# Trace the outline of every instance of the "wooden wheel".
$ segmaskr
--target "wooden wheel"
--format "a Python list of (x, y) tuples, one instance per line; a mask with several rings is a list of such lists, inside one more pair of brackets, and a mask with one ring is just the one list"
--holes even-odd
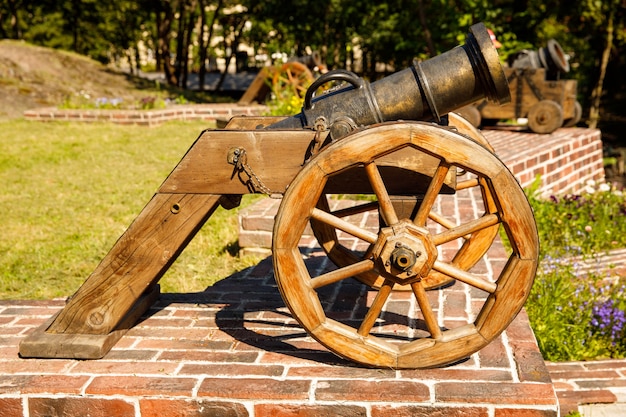
[(272, 79), (272, 87), (274, 92), (280, 92), (289, 91), (298, 96), (299, 97), (304, 97), (307, 89), (314, 79), (313, 75), (306, 65), (298, 62), (287, 62), (274, 72)]
[[(321, 247), (336, 266), (342, 267), (352, 264), (358, 261), (362, 255), (359, 250), (364, 248), (347, 247), (340, 238), (336, 228), (326, 223), (311, 218), (311, 226), (313, 233)], [(456, 267), (467, 270), (475, 265), (483, 256), (494, 240), (498, 232), (498, 224), (480, 230), (463, 237), (463, 247), (452, 262)], [(487, 140), (471, 122), (457, 114), (449, 113), (449, 124), (459, 131), (482, 145), (493, 153), (494, 150)], [(476, 177), (458, 182), (457, 189), (476, 188), (481, 195), (484, 205), (485, 215), (497, 212), (497, 208), (484, 181), (480, 181)], [(452, 283), (454, 278), (436, 271), (432, 271), (429, 275), (423, 278), (422, 283), (427, 290), (438, 288)], [(348, 221), (351, 215), (367, 212), (374, 212), (374, 218), (379, 209), (376, 202), (343, 209), (337, 214)], [(374, 270), (356, 274), (355, 278), (364, 283), (375, 288), (380, 288), (386, 280)], [(415, 209), (420, 200), (414, 199), (396, 198), (391, 198), (396, 210), (402, 212), (407, 211), (408, 216)], [(432, 210), (430, 217), (441, 224), (441, 226), (450, 228), (452, 220), (448, 220), (436, 210)], [(330, 213), (329, 195), (323, 194), (318, 202), (317, 208)], [(393, 289), (399, 291), (411, 291), (411, 285), (401, 285), (396, 283)]]
[(563, 110), (559, 104), (551, 100), (541, 100), (530, 108), (528, 114), (528, 126), (534, 133), (545, 134), (551, 133), (563, 125)]
[(574, 106), (573, 117), (572, 117), (568, 119), (564, 120), (563, 126), (566, 127), (574, 127), (581, 120), (582, 114), (582, 106), (579, 101), (575, 101)]
[[(312, 337), (338, 355), (366, 365), (399, 368), (431, 367), (453, 362), (468, 356), (486, 345), (504, 330), (523, 306), (533, 282), (538, 256), (538, 238), (532, 212), (523, 192), (509, 170), (488, 150), (456, 132), (433, 125), (414, 122), (382, 124), (356, 132), (329, 146), (308, 162), (290, 184), (276, 216), (273, 237), (273, 252), (275, 277), (283, 298), (293, 315)], [(410, 218), (398, 218), (377, 163), (378, 159), (399, 149), (434, 156), (439, 161), (417, 212)], [(377, 205), (386, 225), (376, 233), (343, 220), (336, 212), (328, 212), (318, 206), (327, 180), (354, 166), (362, 166), (375, 193)], [(430, 213), (444, 195), (440, 193), (448, 175), (454, 169), (464, 170), (477, 177), (477, 182), (488, 188), (497, 211), (473, 219), (463, 215), (461, 224), (441, 228), (430, 219)], [(370, 249), (352, 263), (327, 272), (319, 267), (319, 262), (309, 262), (297, 246), (310, 219), (328, 224), (370, 245)], [(489, 279), (478, 271), (466, 271), (453, 264), (455, 254), (449, 252), (453, 242), (497, 224), (502, 224), (512, 248), (505, 265)], [(425, 291), (423, 280), (432, 270), (455, 278), (456, 285), (467, 287), (467, 293), (485, 293), (477, 314), (465, 323), (441, 323)], [(346, 278), (369, 271), (384, 276), (384, 282), (369, 306), (351, 309), (350, 317), (334, 314), (325, 298), (340, 291)], [(385, 327), (386, 303), (395, 284), (410, 285), (414, 308), (406, 312), (406, 331), (399, 332), (397, 326)], [(349, 295), (342, 299), (353, 300)]]

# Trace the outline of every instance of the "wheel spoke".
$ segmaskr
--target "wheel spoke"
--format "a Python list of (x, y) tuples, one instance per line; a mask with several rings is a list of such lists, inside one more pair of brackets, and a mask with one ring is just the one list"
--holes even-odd
[(452, 241), (459, 238), (468, 236), (472, 233), (482, 230), (495, 225), (499, 223), (499, 217), (495, 214), (488, 214), (459, 226), (453, 227), (437, 235), (433, 236), (433, 241), (436, 246)]
[(448, 229), (451, 229), (457, 226), (456, 224), (440, 215), (436, 212), (430, 211), (428, 217), (432, 220), (444, 227)]
[(369, 211), (371, 211), (378, 208), (379, 206), (378, 202), (370, 202), (368, 203), (355, 205), (355, 206), (345, 208), (330, 212), (333, 215), (341, 218), (363, 213)]
[(392, 290), (394, 283), (389, 280), (385, 280), (366, 315), (357, 332), (361, 336), (366, 337), (370, 332), (380, 314), (384, 305)]
[(466, 189), (474, 187), (478, 185), (479, 184), (478, 179), (479, 178), (474, 178), (466, 180), (457, 183), (456, 188), (455, 188), (457, 191)]
[(371, 243), (375, 243), (377, 240), (377, 234), (368, 231), (350, 223), (331, 214), (317, 208), (313, 208), (311, 216), (314, 219), (327, 224), (365, 241)]
[(487, 281), (473, 274), (456, 267), (450, 264), (439, 261), (435, 261), (433, 268), (435, 270), (467, 284), (490, 293), (495, 293), (497, 286), (494, 282)]
[(432, 339), (437, 339), (441, 338), (442, 333), (425, 291), (425, 290), (421, 282), (415, 282), (410, 285), (412, 289), (424, 318), (427, 328), (431, 335)]
[(350, 265), (321, 275), (311, 279), (311, 286), (315, 289), (337, 282), (344, 279), (352, 277), (355, 275), (369, 271), (374, 269), (374, 262), (370, 259), (366, 259)]
[(425, 226), (429, 214), (444, 183), (445, 179), (450, 167), (446, 162), (441, 161), (430, 183), (423, 200), (415, 217), (414, 222), (417, 226)]
[(388, 226), (398, 223), (398, 218), (386, 188), (376, 164), (373, 162), (365, 165), (365, 169), (371, 185), (378, 199), (380, 209), (380, 213), (383, 219)]

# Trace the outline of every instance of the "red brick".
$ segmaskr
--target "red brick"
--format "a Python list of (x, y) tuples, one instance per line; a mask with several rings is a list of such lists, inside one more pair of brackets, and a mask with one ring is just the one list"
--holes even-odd
[(609, 390), (579, 390), (575, 391), (564, 391), (556, 392), (560, 402), (562, 401), (574, 401), (578, 404), (608, 404), (615, 403), (617, 400), (616, 396)]
[(296, 380), (280, 380), (264, 378), (207, 378), (202, 383), (197, 394), (198, 397), (210, 397), (246, 399), (262, 399), (266, 400), (279, 399), (308, 399), (310, 386), (310, 381)]
[(512, 382), (512, 376), (509, 370), (474, 369), (460, 369), (453, 367), (441, 368), (418, 370), (401, 370), (400, 374), (402, 378), (421, 380), (434, 380), (441, 381), (450, 380), (473, 381), (505, 381)]
[(169, 339), (180, 340), (187, 340), (191, 339), (196, 340), (201, 340), (208, 337), (210, 334), (210, 330), (206, 328), (179, 328), (173, 327), (169, 328), (141, 327), (136, 327), (129, 330), (127, 334), (129, 337), (140, 338), (140, 337), (148, 339), (153, 338), (157, 340)]
[(221, 402), (197, 400), (180, 400), (158, 399), (141, 399), (139, 404), (140, 408), (141, 417), (242, 417), (246, 417), (250, 415), (243, 404), (228, 402)]
[(178, 367), (178, 363), (134, 361), (130, 362), (126, 361), (116, 361), (99, 360), (95, 361), (83, 361), (79, 362), (71, 369), (71, 373), (94, 374), (120, 374), (125, 375), (154, 374), (161, 374), (165, 375), (174, 373)]
[(20, 359), (16, 357), (15, 360), (7, 361), (0, 361), (0, 375), (2, 375), (27, 372), (35, 374), (43, 374), (58, 373), (62, 372), (73, 362), (69, 360), (58, 360), (24, 359)]
[(328, 401), (372, 401), (376, 402), (391, 401), (399, 401), (423, 402), (430, 400), (430, 392), (428, 386), (418, 382), (389, 380), (380, 381), (362, 380), (331, 380), (327, 381), (318, 381), (315, 392), (315, 396), (317, 400)]
[(605, 360), (601, 361), (593, 361), (585, 362), (584, 365), (585, 368), (593, 370), (598, 369), (609, 369), (613, 370), (622, 369), (626, 369), (626, 360)]
[(24, 413), (22, 405), (22, 400), (19, 398), (0, 398), (0, 409), (2, 413), (2, 417), (23, 417)]
[(67, 398), (28, 398), (29, 417), (70, 416), (110, 417), (135, 417), (135, 410), (133, 405), (125, 401), (118, 399), (107, 399), (67, 397)]
[(244, 352), (216, 351), (205, 350), (207, 351), (195, 350), (181, 350), (177, 351), (163, 351), (158, 358), (158, 361), (173, 361), (177, 362), (184, 361), (190, 362), (197, 361), (209, 362), (240, 363), (252, 363), (256, 361), (259, 356), (259, 352)]
[[(116, 346), (116, 348), (111, 350), (106, 354), (102, 360), (107, 361), (123, 360), (126, 361), (133, 360), (131, 361), (145, 362), (153, 360), (158, 354), (160, 352), (156, 350), (138, 349), (117, 349), (122, 346)], [(126, 344), (123, 341), (121, 344), (122, 345)]]
[(126, 395), (130, 396), (137, 395), (143, 396), (152, 395), (179, 396), (190, 396), (197, 380), (192, 378), (143, 377), (139, 376), (97, 376), (88, 386), (86, 390), (86, 394), (119, 395)]
[(353, 379), (358, 378), (367, 379), (371, 378), (382, 379), (384, 378), (391, 379), (395, 378), (395, 371), (387, 369), (376, 369), (352, 367), (338, 366), (329, 367), (327, 366), (320, 366), (302, 367), (297, 366), (289, 368), (287, 375), (289, 377), (312, 378), (340, 378)]
[(372, 406), (371, 417), (487, 417), (489, 414), (487, 408), (475, 407), (454, 407), (422, 406), (397, 406), (386, 405), (382, 406)]
[(511, 364), (501, 337), (498, 337), (478, 352), (480, 362), (482, 367), (510, 368)]
[(78, 394), (90, 378), (86, 376), (44, 375), (4, 375), (0, 377), (0, 392), (11, 392), (18, 391), (21, 393), (49, 393), (72, 394)]
[(526, 384), (504, 383), (484, 383), (480, 382), (469, 384), (450, 382), (442, 382), (435, 385), (436, 401), (466, 403), (490, 403), (495, 405), (502, 404), (513, 404), (550, 405), (554, 404), (555, 398), (554, 391), (551, 384)]
[(549, 372), (553, 379), (558, 380), (571, 380), (580, 379), (591, 380), (612, 379), (619, 378), (619, 374), (613, 370), (580, 370), (576, 371), (555, 371)]
[(540, 410), (524, 409), (504, 408), (500, 409), (496, 408), (495, 411), (494, 417), (558, 417), (558, 414), (556, 410)]
[(246, 376), (262, 376), (277, 377), (282, 375), (284, 370), (284, 366), (274, 365), (259, 365), (237, 364), (229, 363), (231, 364), (192, 364), (184, 365), (178, 373), (182, 375), (196, 375), (219, 376), (233, 376), (237, 377)]
[(335, 405), (298, 405), (276, 404), (255, 404), (255, 417), (365, 417), (367, 414), (365, 408), (357, 406)]
[(183, 339), (179, 340), (161, 339), (145, 339), (140, 341), (134, 348), (147, 349), (172, 350), (178, 350), (189, 349), (196, 350), (200, 349), (215, 350), (229, 350), (233, 345), (233, 341), (215, 340), (197, 340)]

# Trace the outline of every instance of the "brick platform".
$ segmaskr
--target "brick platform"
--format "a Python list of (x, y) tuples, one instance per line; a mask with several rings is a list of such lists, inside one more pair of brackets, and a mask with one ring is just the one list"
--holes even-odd
[[(252, 417), (287, 416), (365, 416), (369, 417), (437, 415), (502, 416), (558, 416), (557, 394), (524, 312), (519, 315), (504, 333), (482, 350), (451, 366), (427, 370), (368, 369), (345, 361), (326, 351), (303, 331), (287, 312), (273, 279), (271, 259), (267, 258), (255, 266), (223, 280), (202, 292), (193, 294), (162, 294), (160, 300), (118, 343), (104, 359), (95, 361), (19, 359), (18, 342), (63, 306), (63, 301), (0, 301), (0, 409), (2, 417), (63, 415), (68, 416), (248, 416)], [(442, 323), (471, 320), (475, 312), (468, 311), (480, 295), (457, 282), (441, 297), (441, 291), (429, 291), (429, 298)], [(345, 314), (371, 302), (373, 291), (355, 281), (342, 281), (345, 292), (336, 291), (328, 301), (337, 312)], [(499, 270), (505, 260), (496, 244), (477, 267), (488, 276)], [(392, 313), (395, 309), (411, 307), (413, 297), (406, 293), (392, 293), (384, 311)], [(313, 240), (305, 238), (310, 262), (326, 262)], [(460, 192), (448, 200), (458, 209), (458, 199), (469, 197)], [(561, 129), (576, 143), (577, 129)], [(336, 298), (338, 294), (351, 294), (350, 299)], [(577, 157), (574, 151), (565, 166)], [(533, 169), (524, 163), (523, 169)]]
[[(521, 313), (504, 334), (478, 353), (453, 366), (429, 370), (407, 370), (371, 369), (357, 366), (326, 351), (306, 334), (286, 311), (271, 274), (271, 261), (269, 257), (254, 267), (228, 278), (198, 294), (162, 294), (161, 299), (137, 325), (128, 332), (104, 359), (95, 361), (18, 359), (17, 346), (21, 339), (62, 307), (63, 301), (0, 301), (0, 408), (2, 417), (63, 415), (118, 416), (253, 416), (260, 417), (293, 416), (417, 416), (421, 415), (520, 416), (557, 416), (557, 402), (555, 392), (525, 315)], [(369, 298), (367, 288), (355, 281), (346, 284), (362, 301)], [(406, 303), (407, 294), (398, 292), (389, 303)], [(464, 293), (460, 285), (457, 295)]]
[(543, 192), (560, 194), (578, 192), (583, 188), (587, 180), (604, 181), (604, 173), (602, 150), (601, 131), (594, 129), (572, 128), (561, 128), (548, 135), (539, 135), (523, 131), (505, 130), (483, 130), (484, 135), (495, 150), (496, 154), (515, 176), (523, 187), (531, 185), (537, 175), (541, 175), (542, 184), (540, 188)]

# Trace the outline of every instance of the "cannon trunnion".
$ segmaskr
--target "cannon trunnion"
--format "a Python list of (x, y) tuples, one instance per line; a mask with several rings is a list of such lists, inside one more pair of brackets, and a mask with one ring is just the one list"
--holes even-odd
[[(291, 117), (236, 117), (223, 129), (203, 132), (120, 239), (63, 309), (21, 343), (20, 354), (25, 357), (94, 359), (102, 357), (158, 296), (158, 281), (218, 206), (235, 207), (242, 194), (257, 192), (283, 195), (275, 221), (272, 247), (275, 276), (281, 295), (294, 317), (310, 335), (336, 354), (367, 366), (402, 368), (431, 367), (455, 362), (479, 350), (500, 334), (521, 309), (531, 288), (537, 266), (538, 242), (532, 211), (517, 181), (492, 151), (483, 136), (465, 120), (449, 112), (483, 97), (506, 103), (509, 91), (497, 54), (482, 23), (472, 27), (465, 45), (369, 85), (346, 71), (335, 71), (315, 82), (307, 92), (302, 113)], [(484, 293), (484, 301), (466, 323), (441, 323), (429, 300), (428, 290), (444, 291), (453, 284)], [(337, 283), (354, 277), (377, 293), (365, 309), (356, 309), (351, 317), (336, 317), (323, 298)], [(479, 217), (457, 219), (441, 210), (441, 200), (456, 192), (479, 192), (483, 206)], [(407, 291), (413, 307), (404, 313), (403, 333), (377, 325), (391, 291)], [(474, 268), (493, 244), (500, 229), (510, 244), (507, 264), (490, 279)], [(325, 255), (336, 267), (331, 270), (319, 270), (297, 246), (309, 223)], [(348, 209), (332, 210), (329, 201), (333, 194), (364, 194), (370, 197)], [(379, 223), (373, 228), (353, 222), (351, 214), (370, 212)], [(346, 84), (316, 97), (316, 88), (329, 81), (342, 81)]]

